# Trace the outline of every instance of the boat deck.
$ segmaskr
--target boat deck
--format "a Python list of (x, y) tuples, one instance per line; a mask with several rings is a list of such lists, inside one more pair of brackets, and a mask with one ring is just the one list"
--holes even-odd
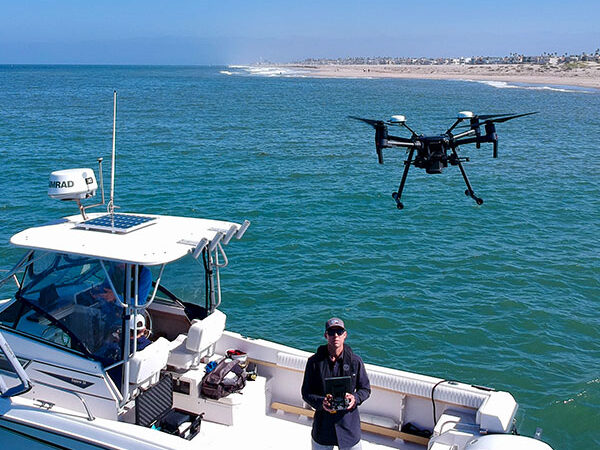
[[(233, 427), (204, 421), (198, 436), (193, 439), (192, 443), (201, 442), (203, 446), (218, 448), (230, 439), (239, 440), (252, 448), (271, 449), (280, 449), (284, 446), (290, 449), (300, 449), (305, 450), (311, 448), (311, 420), (303, 424), (294, 422), (272, 415), (255, 416), (251, 419)], [(367, 433), (363, 433), (362, 448), (365, 450), (374, 449), (395, 448), (411, 450), (422, 450), (426, 447), (397, 440), (383, 444), (383, 439)]]
[[(226, 425), (205, 420), (201, 424), (200, 433), (193, 439), (191, 443), (200, 442), (205, 446), (214, 446), (218, 448), (229, 439), (240, 439), (254, 448), (269, 449), (280, 449), (285, 441), (285, 448), (296, 449), (306, 449), (311, 447), (311, 434), (312, 418), (310, 418), (310, 410), (304, 410), (300, 408), (273, 408), (277, 403), (267, 404), (268, 391), (266, 378), (258, 377), (256, 381), (249, 381), (241, 394), (233, 394), (223, 399), (227, 405), (230, 396), (232, 403), (236, 403), (232, 417), (233, 425)], [(362, 449), (372, 449), (395, 448), (411, 450), (424, 450), (424, 446), (363, 431)]]

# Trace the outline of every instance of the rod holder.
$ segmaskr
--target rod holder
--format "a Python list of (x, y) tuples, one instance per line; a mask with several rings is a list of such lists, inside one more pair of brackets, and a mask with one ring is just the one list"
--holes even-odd
[(208, 244), (208, 248), (209, 252), (213, 252), (216, 248), (218, 243), (222, 240), (225, 235), (223, 232), (220, 231), (216, 233), (216, 234), (212, 241)]
[(244, 234), (248, 228), (250, 226), (251, 222), (247, 220), (245, 220), (239, 229), (236, 234), (236, 239), (241, 239)]
[(232, 225), (225, 235), (222, 240), (223, 245), (227, 245), (233, 236), (237, 231), (237, 229), (235, 225)]
[(202, 238), (198, 243), (195, 248), (192, 254), (194, 258), (194, 259), (198, 259), (203, 249), (207, 246), (208, 242), (207, 238)]

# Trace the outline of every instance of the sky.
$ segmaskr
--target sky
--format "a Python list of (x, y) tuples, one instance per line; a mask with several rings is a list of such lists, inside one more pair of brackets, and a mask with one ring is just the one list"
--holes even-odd
[(454, 1), (408, 1), (268, 0), (175, 0), (171, 1), (145, 0), (76, 0), (0, 0), (0, 64), (245, 64), (263, 61), (290, 62), (310, 58), (329, 58), (365, 56), (420, 57), (501, 56), (517, 53), (533, 55), (545, 52), (570, 53), (593, 52), (600, 47), (600, 0), (557, 1), (553, 0)]

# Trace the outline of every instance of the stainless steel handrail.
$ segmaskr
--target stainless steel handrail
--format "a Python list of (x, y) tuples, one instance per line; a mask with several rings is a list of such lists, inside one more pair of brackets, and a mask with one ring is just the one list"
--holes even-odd
[[(85, 400), (82, 396), (77, 393), (67, 389), (56, 386), (43, 382), (39, 381), (35, 381), (34, 384), (38, 384), (64, 392), (71, 394), (77, 397), (82, 403), (87, 414), (87, 421), (92, 421), (96, 419), (92, 414)], [(46, 401), (42, 399), (35, 399), (45, 403), (52, 403)]]

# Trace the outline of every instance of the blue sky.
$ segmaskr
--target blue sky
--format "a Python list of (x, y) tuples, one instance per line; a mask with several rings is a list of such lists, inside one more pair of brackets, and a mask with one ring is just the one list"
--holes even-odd
[(224, 64), (249, 63), (264, 60), (285, 62), (312, 57), (385, 56), (445, 56), (506, 55), (510, 53), (540, 54), (545, 51), (563, 53), (592, 52), (600, 46), (600, 0), (549, 1), (486, 1), (375, 1), (302, 0), (292, 1), (250, 0), (192, 1), (122, 0), (118, 1), (32, 0), (0, 1), (0, 63), (157, 64)]

